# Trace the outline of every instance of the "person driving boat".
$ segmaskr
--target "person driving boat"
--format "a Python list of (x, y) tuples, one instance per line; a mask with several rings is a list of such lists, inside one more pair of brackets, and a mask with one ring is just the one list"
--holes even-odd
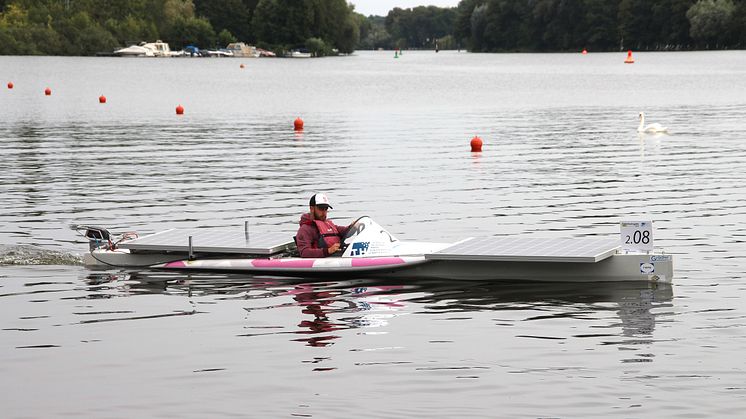
[(332, 208), (328, 197), (323, 193), (316, 193), (310, 198), (309, 205), (309, 212), (302, 215), (300, 219), (300, 225), (295, 240), (300, 256), (304, 258), (317, 258), (326, 257), (333, 254), (339, 250), (342, 242), (342, 238), (347, 232), (350, 226), (338, 226), (331, 221), (327, 219), (328, 210)]

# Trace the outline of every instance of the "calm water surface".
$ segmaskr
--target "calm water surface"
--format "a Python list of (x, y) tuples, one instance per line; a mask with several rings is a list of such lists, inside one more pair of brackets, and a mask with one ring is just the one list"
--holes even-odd
[[(350, 57), (307, 60), (155, 59), (0, 57), (0, 257), (12, 265), (0, 267), (0, 397), (4, 417), (593, 417), (738, 417), (746, 404), (746, 227), (746, 52), (637, 53), (635, 65), (622, 65), (625, 54), (487, 54), (408, 52), (396, 60), (390, 52), (362, 52)], [(368, 214), (403, 239), (453, 241), (474, 235), (555, 237), (614, 236), (622, 219), (653, 219), (656, 245), (675, 255), (675, 284), (567, 284), (365, 280), (311, 281), (225, 275), (90, 270), (76, 265), (29, 265), (7, 252), (26, 244), (73, 256), (87, 247), (66, 225), (92, 223), (147, 233), (168, 228), (250, 226), (253, 231), (293, 232), (310, 194), (326, 190), (334, 204), (333, 218), (341, 223)], [(637, 135), (639, 112), (669, 127), (670, 135)], [(468, 142), (476, 134), (485, 140), (483, 153), (470, 154)], [(304, 133), (292, 133), (292, 122), (298, 115), (306, 121)], [(183, 118), (173, 114), (178, 103), (187, 109)]]

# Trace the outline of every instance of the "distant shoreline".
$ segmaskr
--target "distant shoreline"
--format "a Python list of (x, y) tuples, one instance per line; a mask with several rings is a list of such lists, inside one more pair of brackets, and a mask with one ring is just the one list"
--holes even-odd
[[(195, 57), (185, 56), (163, 57), (141, 57), (121, 56), (110, 53), (98, 53), (94, 55), (55, 55), (33, 54), (20, 55), (0, 54), (0, 57), (79, 57), (102, 58), (143, 59), (229, 59), (233, 60), (240, 59), (289, 59), (293, 58), (280, 56), (274, 57)], [(506, 54), (580, 54), (582, 51), (523, 51), (475, 52), (464, 50), (448, 49), (439, 51), (447, 54), (455, 52), (460, 53), (495, 55)], [(746, 51), (746, 49), (686, 49), (672, 50), (668, 49), (660, 50), (630, 50), (636, 53), (661, 52), (677, 53), (692, 52), (718, 52), (731, 51), (735, 52)], [(309, 58), (329, 58), (349, 56), (354, 56), (357, 52), (372, 53), (395, 53), (395, 49), (374, 50), (366, 49), (353, 51), (351, 54), (343, 54), (327, 56), (311, 57)], [(599, 51), (587, 50), (588, 54), (618, 54), (625, 53), (629, 50)], [(433, 50), (421, 49), (408, 49), (402, 51), (414, 53), (437, 53)]]

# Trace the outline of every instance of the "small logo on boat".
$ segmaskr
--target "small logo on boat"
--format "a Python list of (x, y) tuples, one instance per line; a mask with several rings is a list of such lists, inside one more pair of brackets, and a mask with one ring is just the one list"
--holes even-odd
[(641, 263), (640, 266), (640, 272), (644, 274), (651, 274), (655, 272), (655, 265), (652, 263)]
[(370, 242), (356, 242), (352, 244), (351, 256), (361, 256), (368, 252)]
[(653, 255), (651, 256), (650, 257), (650, 262), (665, 262), (673, 260), (671, 255)]

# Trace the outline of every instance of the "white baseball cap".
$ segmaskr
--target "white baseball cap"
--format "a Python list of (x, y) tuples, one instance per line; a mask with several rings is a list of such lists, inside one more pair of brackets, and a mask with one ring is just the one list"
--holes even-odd
[(333, 208), (331, 205), (329, 200), (327, 196), (323, 193), (315, 193), (310, 199), (309, 204), (310, 206), (325, 205), (329, 206), (329, 208)]

